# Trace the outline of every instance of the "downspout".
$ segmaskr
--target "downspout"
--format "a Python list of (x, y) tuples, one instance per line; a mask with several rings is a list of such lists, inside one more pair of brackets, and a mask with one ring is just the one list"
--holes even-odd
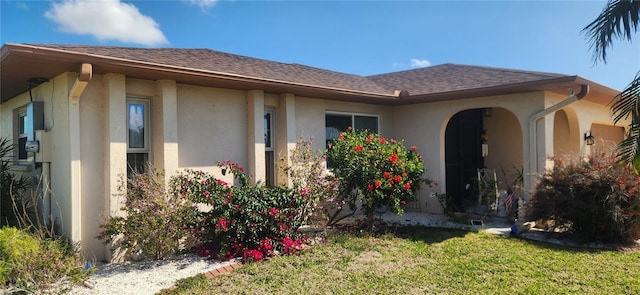
[(576, 96), (572, 89), (568, 98), (552, 106), (534, 114), (529, 119), (529, 169), (528, 173), (530, 178), (528, 182), (529, 188), (528, 186), (527, 191), (533, 191), (534, 180), (533, 176), (537, 174), (538, 170), (537, 149), (537, 121), (556, 111), (585, 97), (589, 92), (589, 84), (582, 84), (580, 92)]
[(81, 209), (81, 181), (80, 132), (80, 117), (79, 100), (85, 89), (92, 78), (92, 65), (87, 63), (83, 63), (79, 73), (70, 89), (68, 98), (69, 108), (69, 144), (70, 166), (70, 207), (71, 212), (69, 237), (73, 243), (80, 242), (82, 234), (81, 228), (82, 224)]

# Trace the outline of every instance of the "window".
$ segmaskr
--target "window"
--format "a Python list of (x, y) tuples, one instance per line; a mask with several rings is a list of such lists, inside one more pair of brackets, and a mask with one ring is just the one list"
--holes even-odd
[(16, 150), (17, 154), (17, 158), (20, 162), (28, 159), (28, 154), (25, 147), (27, 140), (28, 142), (27, 125), (27, 109), (23, 109), (18, 111), (17, 116), (17, 126), (16, 137), (14, 141), (18, 143)]
[(149, 159), (150, 148), (149, 131), (149, 101), (145, 99), (127, 99), (127, 156), (128, 176), (134, 171), (144, 171)]
[(325, 118), (326, 136), (327, 144), (336, 139), (337, 139), (340, 133), (346, 131), (348, 127), (351, 127), (358, 131), (367, 130), (374, 133), (378, 133), (378, 116), (356, 115), (352, 114), (326, 113)]
[[(358, 131), (368, 130), (374, 133), (379, 133), (378, 129), (379, 117), (377, 116), (336, 113), (327, 113), (325, 116), (326, 140), (327, 147), (333, 140), (337, 139), (340, 133), (346, 131), (350, 127), (351, 127)], [(327, 167), (331, 169), (332, 165), (331, 159), (327, 159)]]
[(275, 162), (274, 153), (273, 120), (273, 110), (266, 110), (264, 114), (264, 133), (265, 155), (265, 167), (266, 175), (265, 184), (269, 186), (275, 185)]

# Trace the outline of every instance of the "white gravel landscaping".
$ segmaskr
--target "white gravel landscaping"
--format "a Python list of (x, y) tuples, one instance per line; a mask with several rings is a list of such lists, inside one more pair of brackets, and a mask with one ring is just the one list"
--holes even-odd
[(80, 286), (74, 287), (70, 294), (75, 294), (79, 295), (86, 294), (96, 295), (101, 294), (134, 294), (138, 295), (155, 294), (163, 289), (166, 289), (174, 285), (177, 280), (189, 277), (238, 262), (235, 260), (227, 261), (207, 260), (195, 255), (191, 254), (189, 255), (183, 255), (173, 259), (157, 261), (131, 262), (119, 264), (102, 264), (96, 265), (97, 269), (86, 284), (94, 287)]

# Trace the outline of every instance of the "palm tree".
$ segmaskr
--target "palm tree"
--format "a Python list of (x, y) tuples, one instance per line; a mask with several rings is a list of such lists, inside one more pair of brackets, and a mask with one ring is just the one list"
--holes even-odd
[[(593, 55), (594, 63), (600, 60), (606, 63), (607, 48), (612, 46), (614, 39), (619, 39), (630, 42), (632, 34), (639, 31), (640, 23), (640, 0), (609, 0), (606, 6), (597, 18), (581, 31), (588, 37)], [(632, 118), (627, 138), (618, 145), (618, 155), (621, 162), (633, 165), (636, 174), (640, 175), (640, 72), (639, 70), (633, 81), (621, 92), (615, 97), (611, 106), (611, 111), (615, 124), (623, 119)]]

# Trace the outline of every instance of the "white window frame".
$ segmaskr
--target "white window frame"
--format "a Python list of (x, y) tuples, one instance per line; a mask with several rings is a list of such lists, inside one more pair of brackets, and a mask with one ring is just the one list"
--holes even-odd
[[(126, 101), (126, 130), (127, 134), (126, 137), (127, 153), (150, 153), (150, 124), (151, 126), (150, 117), (150, 99), (142, 98), (134, 98), (128, 97)], [(144, 110), (143, 119), (143, 135), (144, 139), (142, 148), (130, 148), (130, 136), (129, 132), (130, 122), (130, 111), (129, 109), (131, 104), (139, 104), (143, 105)]]
[(355, 124), (355, 118), (356, 116), (369, 117), (376, 118), (377, 124), (376, 129), (377, 129), (375, 133), (381, 134), (380, 133), (380, 115), (363, 113), (346, 112), (332, 111), (326, 111), (325, 114), (325, 130), (327, 126), (326, 121), (326, 116), (329, 115), (346, 116), (350, 116), (351, 118), (351, 127), (357, 130), (359, 130)]
[[(274, 151), (275, 145), (275, 139), (274, 141), (275, 134), (275, 130), (274, 126), (275, 120), (275, 111), (272, 109), (265, 109), (264, 111), (265, 115), (268, 114), (270, 115), (270, 126), (269, 130), (270, 134), (269, 143), (266, 142), (266, 137), (264, 142), (265, 146), (265, 151)], [(266, 129), (266, 126), (263, 127)]]
[[(28, 134), (24, 133), (27, 122), (25, 120), (27, 117), (27, 107), (26, 106), (14, 109), (14, 130), (13, 134), (14, 156), (15, 162), (19, 163), (28, 162), (29, 157), (28, 155), (24, 158), (20, 158), (20, 150), (21, 148), (19, 143), (22, 138), (28, 139)], [(26, 149), (23, 145), (21, 149)], [(21, 129), (21, 122), (23, 131), (19, 129)]]

